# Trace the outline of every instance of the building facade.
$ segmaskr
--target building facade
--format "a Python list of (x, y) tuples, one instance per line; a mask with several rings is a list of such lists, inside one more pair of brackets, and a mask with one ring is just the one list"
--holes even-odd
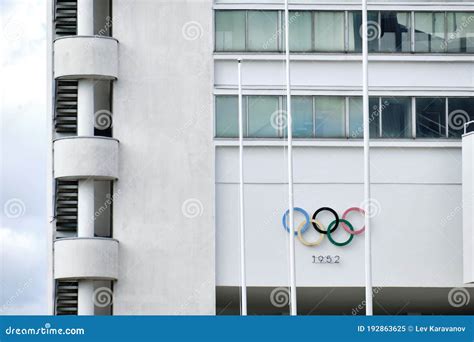
[[(213, 0), (186, 1), (118, 0), (50, 0), (51, 66), (51, 238), (51, 312), (57, 314), (239, 314), (240, 290), (238, 110), (238, 59), (242, 60), (242, 76), (244, 128), (245, 245), (249, 314), (288, 314), (288, 234), (285, 228), (288, 185), (286, 140), (287, 136), (283, 1)], [(328, 1), (290, 0), (289, 28), (294, 149), (295, 226), (299, 233), (295, 241), (299, 314), (364, 314), (364, 268), (363, 207), (372, 220), (372, 254), (375, 314), (471, 314), (472, 248), (470, 133), (463, 136), (464, 124), (474, 119), (474, 5), (469, 1), (369, 1), (369, 71), (372, 198), (368, 204), (363, 201), (361, 6), (358, 1)]]

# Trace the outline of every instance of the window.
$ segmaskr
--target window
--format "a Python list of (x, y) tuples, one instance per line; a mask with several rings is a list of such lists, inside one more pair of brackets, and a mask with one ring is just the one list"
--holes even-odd
[(232, 96), (217, 96), (215, 101), (216, 119), (216, 137), (233, 138), (238, 137), (239, 133), (238, 126), (238, 96)]
[(474, 53), (474, 13), (464, 12), (447, 12), (447, 48), (448, 52), (453, 53)]
[(277, 51), (278, 49), (280, 38), (278, 26), (278, 11), (248, 11), (248, 41), (247, 45), (249, 51)]
[[(349, 97), (349, 138), (363, 138), (363, 101), (362, 97)], [(370, 137), (375, 138), (379, 137), (379, 125), (380, 119), (379, 102), (379, 98), (372, 98), (372, 96), (369, 100), (369, 123)]]
[(382, 138), (407, 138), (411, 137), (411, 98), (402, 98), (393, 97), (389, 98), (382, 98)]
[(448, 127), (449, 137), (460, 138), (463, 133), (464, 128), (464, 124), (469, 121), (474, 120), (474, 98), (448, 98)]
[(445, 52), (445, 12), (419, 12), (415, 14), (415, 52)]
[(285, 125), (282, 124), (286, 119), (279, 117), (285, 113), (279, 109), (279, 96), (247, 96), (248, 106), (248, 137), (263, 137), (270, 138), (279, 137), (281, 128)]
[(349, 11), (348, 14), (348, 51), (353, 52), (362, 52), (362, 42), (361, 33), (362, 17), (361, 12), (357, 11)]
[[(395, 53), (474, 53), (474, 12), (415, 12), (412, 18), (412, 12), (384, 11), (368, 11), (368, 44), (369, 52)], [(362, 16), (360, 11), (291, 11), (289, 17), (290, 49), (294, 52), (361, 52), (362, 48), (361, 30)], [(217, 10), (215, 17), (215, 31), (216, 51), (228, 52), (237, 51), (268, 52), (284, 52), (284, 39), (285, 17), (283, 11), (271, 10)]]
[[(426, 97), (413, 98), (409, 97), (369, 97), (369, 125), (371, 138), (405, 139), (410, 138), (445, 138), (448, 130), (448, 137), (459, 139), (462, 135), (465, 123), (474, 119), (474, 97), (455, 97), (451, 98), (439, 97), (430, 98)], [(342, 138), (359, 139), (363, 137), (363, 120), (362, 97), (324, 96), (297, 96), (292, 96), (293, 133), (294, 138)], [(276, 96), (264, 95), (260, 96), (252, 95), (243, 97), (242, 103), (244, 136), (251, 138), (283, 138), (287, 137), (286, 96), (282, 95)], [(215, 100), (216, 138), (238, 138), (238, 97), (234, 95), (218, 95)], [(348, 106), (346, 117), (346, 102)], [(412, 127), (417, 131), (413, 132)]]
[(344, 52), (344, 12), (335, 12), (323, 11), (321, 12), (315, 12), (315, 51), (340, 52)]
[(216, 51), (245, 51), (245, 23), (246, 11), (217, 11), (216, 14)]
[(345, 137), (345, 98), (336, 96), (319, 96), (315, 98), (316, 133), (316, 137), (321, 138), (338, 138)]
[(411, 52), (411, 14), (408, 12), (385, 12), (380, 12), (380, 27), (381, 31), (380, 38), (380, 52)]
[(416, 138), (435, 138), (446, 137), (446, 98), (416, 98)]
[[(312, 41), (313, 41), (312, 34), (313, 21), (312, 20), (313, 16), (311, 11), (303, 11), (299, 12), (290, 12), (289, 23), (289, 37), (290, 51), (301, 52), (309, 51), (313, 50)], [(283, 19), (283, 28), (285, 22)]]
[[(292, 106), (292, 116), (293, 120), (292, 130), (294, 138), (309, 138), (313, 137), (313, 96), (292, 96), (291, 100)], [(286, 131), (282, 133), (286, 135)], [(283, 98), (286, 100), (286, 97)]]

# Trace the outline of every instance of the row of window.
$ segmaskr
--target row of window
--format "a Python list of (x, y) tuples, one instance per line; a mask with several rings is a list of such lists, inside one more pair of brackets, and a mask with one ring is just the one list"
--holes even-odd
[[(370, 137), (375, 138), (400, 139), (407, 138), (460, 138), (464, 128), (464, 123), (474, 119), (474, 97), (416, 97), (370, 97), (369, 104)], [(363, 114), (361, 97), (326, 96), (292, 96), (293, 137), (298, 138), (363, 138)], [(243, 96), (244, 136), (250, 138), (283, 138), (287, 135), (286, 96)], [(233, 95), (216, 96), (215, 102), (216, 128), (216, 138), (233, 138), (238, 137), (238, 97)]]
[[(474, 12), (414, 12), (368, 11), (368, 43), (370, 52), (402, 53), (474, 53)], [(290, 50), (294, 52), (361, 52), (362, 46), (361, 32), (362, 16), (361, 11), (291, 11), (289, 17)], [(215, 48), (217, 52), (280, 52), (284, 50), (284, 12), (274, 10), (265, 11), (249, 10), (221, 10), (215, 12)]]

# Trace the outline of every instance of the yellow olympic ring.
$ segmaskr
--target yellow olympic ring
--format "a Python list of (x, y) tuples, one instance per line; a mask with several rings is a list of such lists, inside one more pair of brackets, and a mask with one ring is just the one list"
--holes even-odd
[[(316, 246), (320, 244), (324, 239), (325, 235), (321, 233), (319, 239), (313, 242), (309, 242), (307, 241), (303, 238), (301, 230), (302, 230), (306, 223), (304, 220), (303, 222), (301, 222), (297, 228), (298, 239), (303, 245), (311, 247), (312, 246)], [(326, 229), (323, 224), (316, 220), (310, 220), (310, 221), (317, 225), (322, 230), (326, 230)]]

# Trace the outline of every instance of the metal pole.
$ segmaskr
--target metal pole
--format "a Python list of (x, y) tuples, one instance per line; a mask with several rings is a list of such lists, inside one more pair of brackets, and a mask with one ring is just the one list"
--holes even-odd
[(287, 104), (288, 155), (288, 186), (289, 194), (288, 192), (289, 215), (289, 246), (290, 280), (290, 313), (293, 317), (297, 315), (297, 302), (296, 285), (295, 262), (294, 224), (294, 217), (293, 178), (293, 162), (292, 139), (291, 89), (290, 70), (289, 32), (289, 17), (288, 0), (285, 0), (285, 49), (286, 71), (286, 82)]
[(240, 217), (240, 255), (241, 287), (242, 291), (241, 298), (241, 316), (247, 316), (247, 299), (246, 276), (245, 249), (245, 232), (244, 209), (244, 189), (243, 166), (243, 126), (242, 103), (242, 90), (241, 67), (241, 58), (238, 61), (238, 111), (239, 133), (239, 173)]
[[(77, 136), (94, 136), (94, 79), (84, 79), (78, 81), (78, 102), (77, 125)], [(87, 179), (78, 181), (78, 237), (94, 237), (94, 183), (93, 179)], [(89, 36), (94, 34), (94, 15), (93, 11), (94, 5), (94, 0), (78, 0), (77, 5), (77, 35)], [(94, 304), (93, 300), (94, 280), (82, 279), (78, 283), (78, 315), (94, 315)]]
[(362, 55), (363, 77), (363, 111), (364, 145), (364, 192), (365, 214), (365, 289), (366, 315), (370, 317), (373, 313), (372, 282), (371, 251), (371, 246), (370, 213), (369, 213), (371, 197), (370, 190), (370, 169), (369, 120), (369, 102), (368, 79), (368, 47), (367, 24), (367, 0), (362, 0)]

